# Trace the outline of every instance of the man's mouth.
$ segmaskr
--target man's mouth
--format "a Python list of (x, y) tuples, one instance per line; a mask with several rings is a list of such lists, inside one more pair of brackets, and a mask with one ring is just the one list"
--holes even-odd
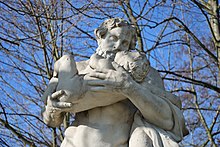
[(98, 54), (104, 58), (111, 60), (114, 60), (116, 53), (114, 52), (106, 51), (102, 52), (104, 51), (99, 51)]
[(116, 53), (110, 52), (104, 52), (103, 56), (107, 59), (114, 60), (115, 56)]

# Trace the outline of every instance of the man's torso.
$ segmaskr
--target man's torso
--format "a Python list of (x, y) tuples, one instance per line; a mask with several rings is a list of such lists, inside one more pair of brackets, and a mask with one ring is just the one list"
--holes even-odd
[[(73, 125), (68, 128), (65, 132), (65, 139), (61, 146), (69, 146), (74, 147), (72, 146), (80, 147), (107, 147), (124, 147), (128, 146), (128, 141), (135, 111), (137, 110), (133, 104), (127, 99), (108, 106), (94, 108), (89, 110), (77, 113)], [(88, 61), (84, 61), (76, 65), (78, 65), (77, 69), (80, 71), (86, 68)], [(103, 97), (103, 99), (107, 99), (107, 97)]]

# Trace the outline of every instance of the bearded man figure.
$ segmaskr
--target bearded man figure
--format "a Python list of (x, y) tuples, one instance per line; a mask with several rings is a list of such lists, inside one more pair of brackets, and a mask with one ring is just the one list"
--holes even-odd
[[(105, 67), (94, 69), (89, 64), (93, 64), (91, 60), (76, 62), (76, 67), (78, 71), (78, 75), (83, 77), (86, 86), (86, 90), (82, 98), (78, 99), (76, 103), (72, 103), (63, 101), (59, 101), (61, 97), (65, 100), (65, 92), (61, 90), (56, 91), (56, 88), (48, 88), (52, 90), (45, 95), (45, 107), (42, 113), (44, 122), (51, 127), (58, 127), (63, 121), (64, 116), (66, 112), (70, 112), (75, 113), (75, 120), (71, 126), (66, 129), (64, 140), (61, 145), (63, 147), (134, 147), (176, 147), (183, 137), (187, 132), (183, 115), (181, 111), (181, 103), (178, 97), (166, 91), (164, 87), (163, 82), (159, 74), (154, 68), (150, 67), (145, 78), (140, 81), (136, 81), (124, 68), (114, 61), (115, 55), (119, 52), (124, 52), (134, 50), (136, 45), (135, 28), (126, 21), (119, 18), (113, 18), (105, 21), (94, 31), (98, 43), (98, 47), (95, 54), (100, 58), (105, 59), (111, 63), (112, 69)], [(57, 81), (56, 78), (55, 76), (51, 81)]]

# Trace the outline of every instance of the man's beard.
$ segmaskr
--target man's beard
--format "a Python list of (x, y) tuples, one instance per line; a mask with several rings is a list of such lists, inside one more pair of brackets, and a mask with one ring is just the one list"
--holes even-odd
[(104, 51), (100, 48), (99, 47), (96, 51), (96, 53), (106, 59), (108, 59), (113, 61), (115, 57), (116, 53), (111, 51)]

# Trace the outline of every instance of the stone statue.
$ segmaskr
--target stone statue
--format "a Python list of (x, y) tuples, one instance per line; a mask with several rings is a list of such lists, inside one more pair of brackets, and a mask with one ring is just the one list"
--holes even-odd
[[(149, 62), (146, 57), (145, 55), (141, 54), (138, 52), (122, 51), (118, 51), (115, 56), (114, 61), (115, 62), (121, 66), (129, 73), (130, 73), (133, 79), (138, 82), (142, 82), (145, 78), (146, 77), (150, 67)], [(92, 71), (87, 69), (89, 68), (90, 69), (96, 69), (96, 70), (104, 68), (109, 69), (114, 69), (113, 65), (111, 60), (104, 58), (101, 56), (95, 53), (90, 58), (89, 65), (88, 67), (84, 72)]]
[(119, 18), (113, 18), (105, 21), (94, 31), (97, 39), (98, 45), (96, 52), (87, 61), (75, 62), (71, 55), (65, 55), (58, 60), (55, 64), (53, 77), (50, 81), (48, 87), (43, 96), (45, 106), (42, 112), (44, 122), (51, 127), (58, 127), (63, 121), (64, 116), (66, 112), (71, 112), (75, 114), (75, 120), (71, 126), (66, 129), (64, 140), (61, 145), (63, 147), (176, 147), (178, 144), (188, 132), (185, 126), (184, 118), (181, 109), (181, 102), (178, 97), (166, 91), (159, 73), (155, 69), (151, 67), (145, 56), (134, 50), (136, 43), (135, 28), (126, 21)]

